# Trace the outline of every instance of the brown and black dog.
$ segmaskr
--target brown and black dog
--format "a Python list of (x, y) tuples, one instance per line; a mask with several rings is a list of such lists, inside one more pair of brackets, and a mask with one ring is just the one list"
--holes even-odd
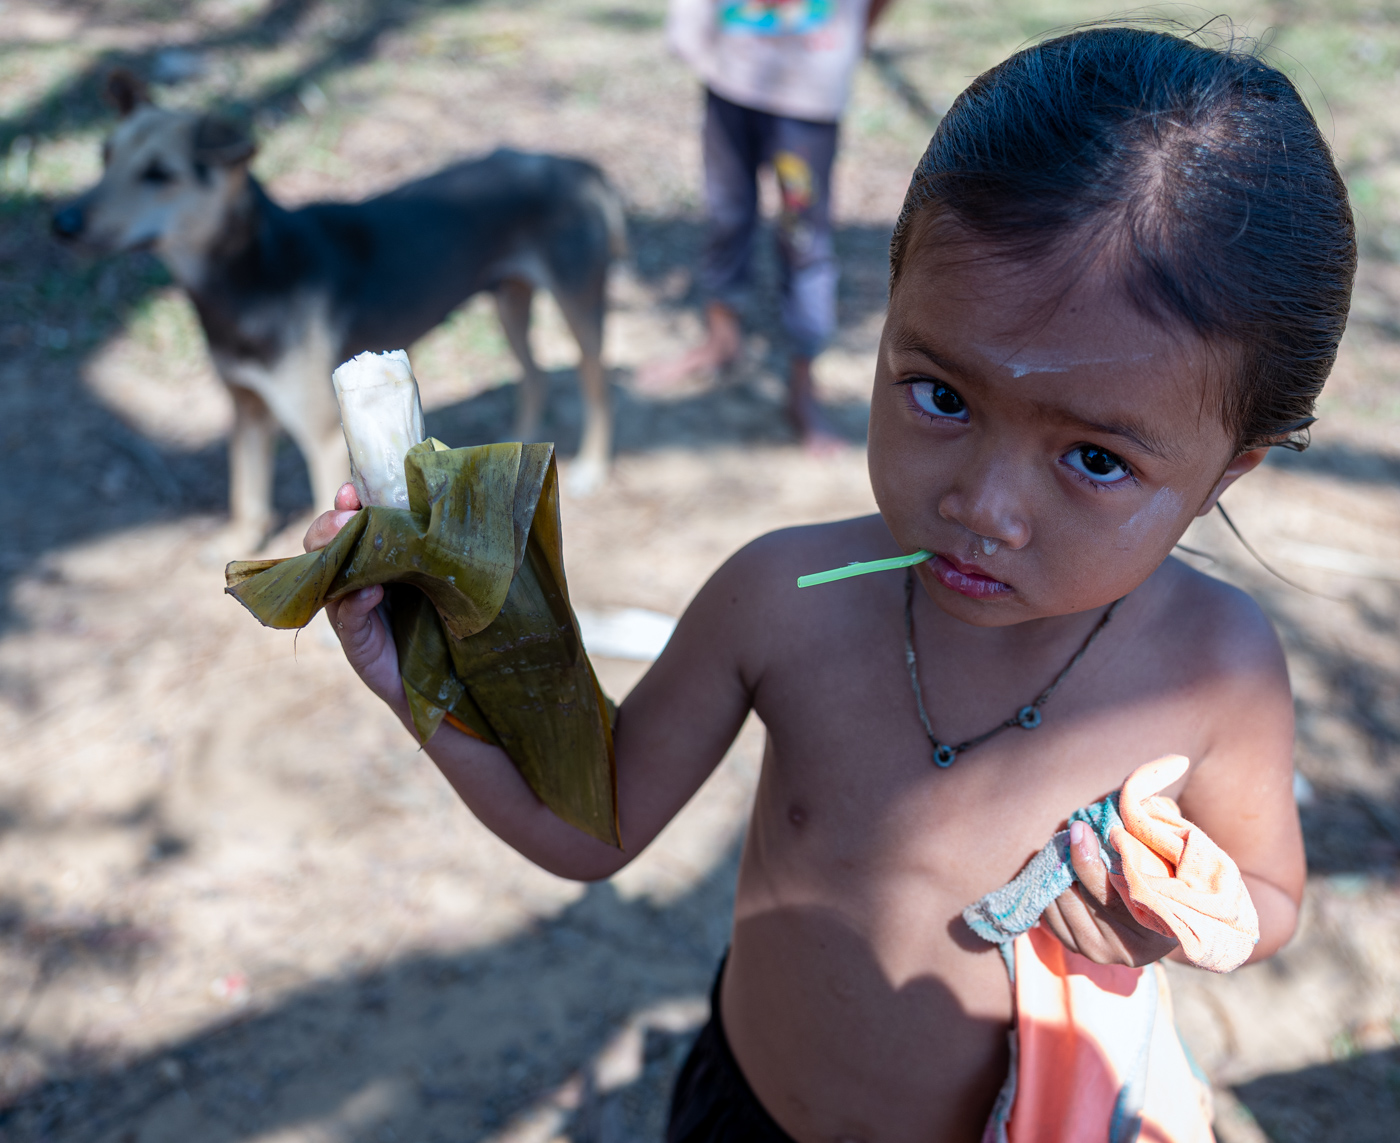
[(118, 71), (108, 80), (108, 94), (123, 119), (103, 147), (104, 175), (96, 186), (54, 214), (54, 233), (107, 252), (150, 247), (165, 264), (197, 309), (217, 372), (234, 397), (235, 419), (230, 447), (231, 511), (236, 539), (244, 545), (261, 541), (270, 527), (273, 448), (278, 425), (290, 435), (307, 461), (317, 506), (327, 506), (349, 471), (330, 374), (334, 366), (360, 352), (408, 347), (479, 290), (493, 291), (506, 337), (523, 370), (517, 401), (517, 432), (524, 441), (536, 435), (543, 410), (546, 383), (528, 347), (531, 298), (537, 287), (551, 290), (581, 350), (579, 372), (585, 409), (582, 448), (568, 475), (571, 489), (586, 493), (604, 480), (611, 452), (611, 422), (602, 356), (608, 268), (625, 250), (622, 204), (597, 167), (580, 159), (498, 150), (359, 203), (317, 203), (289, 211), (272, 200), (247, 168), (256, 146), (244, 130), (221, 117), (158, 109), (132, 74)]

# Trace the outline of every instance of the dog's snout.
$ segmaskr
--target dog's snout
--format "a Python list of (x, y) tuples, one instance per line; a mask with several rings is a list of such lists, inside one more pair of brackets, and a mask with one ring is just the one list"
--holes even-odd
[(82, 233), (85, 223), (84, 213), (80, 206), (71, 205), (57, 211), (53, 216), (51, 224), (53, 234), (58, 238), (70, 240), (78, 238)]

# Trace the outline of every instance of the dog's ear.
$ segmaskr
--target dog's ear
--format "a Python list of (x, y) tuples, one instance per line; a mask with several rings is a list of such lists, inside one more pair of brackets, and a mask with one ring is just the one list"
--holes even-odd
[(108, 74), (105, 82), (103, 92), (106, 101), (114, 107), (122, 117), (128, 116), (139, 106), (150, 102), (148, 87), (144, 80), (127, 68), (117, 67)]
[(247, 161), (256, 152), (256, 145), (245, 125), (217, 115), (204, 115), (196, 122), (193, 140), (193, 157), (197, 163), (215, 166), (230, 166)]

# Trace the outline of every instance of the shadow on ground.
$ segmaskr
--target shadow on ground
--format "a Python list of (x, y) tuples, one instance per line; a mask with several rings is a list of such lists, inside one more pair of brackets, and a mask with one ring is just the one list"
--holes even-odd
[[(727, 935), (737, 848), (686, 896), (665, 908), (621, 900), (610, 884), (597, 884), (556, 918), (498, 944), (464, 953), (415, 953), (350, 977), (315, 982), (260, 1008), (257, 979), (251, 981), (254, 1004), (223, 1024), (133, 1061), (55, 1061), (60, 1077), (36, 1087), (0, 1111), (0, 1135), (9, 1143), (187, 1140), (222, 1143), (318, 1123), (337, 1138), (461, 1142), (483, 1138), (525, 1114), (552, 1115), (577, 1143), (608, 1143), (661, 1138), (669, 1086), (690, 1041)], [(604, 1067), (588, 1067), (605, 1048), (609, 1059)], [(311, 1058), (291, 1045), (317, 1043)]]
[(1300, 808), (1310, 873), (1317, 876), (1369, 875), (1385, 879), (1393, 878), (1400, 863), (1400, 808), (1394, 799), (1381, 799), (1353, 789), (1342, 788), (1314, 794), (1312, 802)]
[[(267, 83), (244, 96), (232, 109), (274, 118), (296, 113), (304, 86), (373, 58), (386, 37), (437, 11), (471, 6), (476, 0), (273, 0), (265, 6), (239, 7), (241, 17), (222, 27), (205, 24), (193, 35), (177, 32), (181, 60), (198, 61), (207, 54), (235, 51), (272, 52), (293, 43), (313, 43), (313, 49), (297, 67), (278, 71)], [(0, 123), (0, 150), (8, 150), (17, 137), (51, 137), (93, 127), (111, 116), (100, 95), (103, 82), (113, 66), (127, 67), (141, 76), (158, 78), (172, 71), (171, 47), (160, 43), (146, 48), (102, 51), (39, 99)], [(52, 0), (54, 8), (109, 25), (188, 19), (193, 15), (181, 0)], [(184, 77), (171, 73), (174, 83)]]
[(1383, 452), (1342, 442), (1328, 441), (1312, 443), (1302, 452), (1279, 449), (1272, 450), (1269, 463), (1286, 470), (1337, 477), (1353, 483), (1378, 486), (1387, 485), (1400, 486), (1400, 457), (1392, 452)]
[(1265, 1076), (1235, 1089), (1235, 1093), (1254, 1116), (1272, 1143), (1393, 1143), (1400, 1118), (1400, 1048), (1358, 1055), (1332, 1064), (1309, 1067), (1298, 1071)]
[[(1290, 618), (1287, 607), (1268, 606), (1268, 612), (1290, 654), (1306, 662), (1321, 684), (1318, 700), (1296, 695), (1297, 737), (1312, 787), (1300, 806), (1310, 874), (1321, 876), (1367, 875), (1389, 881), (1400, 873), (1400, 734), (1400, 682), (1385, 665), (1357, 655)], [(1360, 595), (1349, 602), (1379, 630), (1395, 626), (1389, 614), (1374, 611)], [(1339, 724), (1347, 727), (1350, 735), (1339, 741), (1334, 730)], [(1284, 584), (1267, 590), (1295, 592)], [(1400, 585), (1389, 590), (1400, 594)]]

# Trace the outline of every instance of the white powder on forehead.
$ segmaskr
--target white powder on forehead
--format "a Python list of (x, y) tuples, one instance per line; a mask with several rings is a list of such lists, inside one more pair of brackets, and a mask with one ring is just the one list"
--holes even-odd
[(1155, 356), (1151, 352), (1138, 353), (1125, 356), (1083, 357), (1072, 357), (1051, 352), (1022, 351), (1004, 357), (1004, 351), (985, 346), (977, 345), (976, 349), (986, 358), (1009, 370), (1014, 378), (1020, 378), (1031, 374), (1064, 373), (1079, 366), (1116, 364), (1145, 361)]

